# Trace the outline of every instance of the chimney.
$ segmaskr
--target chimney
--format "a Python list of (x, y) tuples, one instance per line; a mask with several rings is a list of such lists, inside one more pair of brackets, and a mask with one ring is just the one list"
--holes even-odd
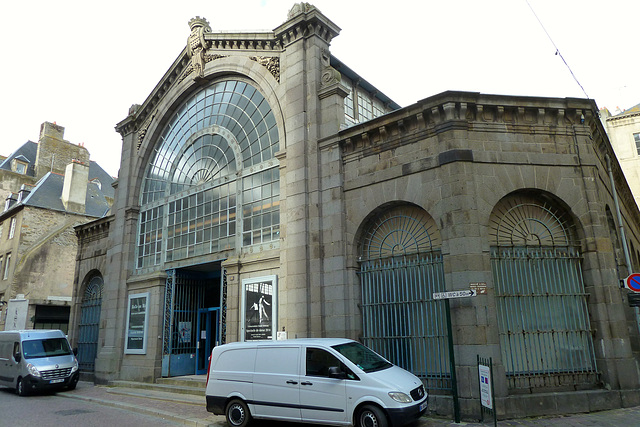
[(85, 214), (85, 204), (89, 171), (89, 167), (81, 162), (73, 161), (66, 167), (65, 171), (63, 189), (61, 199), (64, 206), (67, 211)]

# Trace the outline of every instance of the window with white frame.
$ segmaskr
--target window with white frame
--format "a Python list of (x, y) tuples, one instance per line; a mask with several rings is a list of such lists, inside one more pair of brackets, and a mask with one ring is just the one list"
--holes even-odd
[(640, 155), (640, 133), (635, 133), (633, 134), (636, 148), (637, 154)]
[(4, 267), (3, 276), (3, 280), (5, 280), (8, 278), (9, 274), (9, 269), (11, 257), (11, 253), (7, 253)]
[(12, 239), (14, 237), (15, 231), (16, 221), (16, 217), (12, 217), (10, 221), (8, 239)]

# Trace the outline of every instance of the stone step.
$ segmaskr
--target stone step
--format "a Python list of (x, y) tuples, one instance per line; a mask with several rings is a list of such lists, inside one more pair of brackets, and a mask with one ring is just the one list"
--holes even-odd
[(189, 387), (206, 389), (206, 375), (194, 375), (192, 376), (188, 376), (165, 378), (159, 378), (155, 380), (157, 384), (171, 385)]
[(163, 391), (155, 389), (139, 388), (132, 388), (120, 386), (107, 388), (107, 392), (112, 395), (128, 396), (132, 396), (160, 401), (164, 401), (185, 404), (196, 405), (200, 407), (206, 407), (206, 400), (204, 395), (198, 395), (172, 392), (168, 391)]
[(175, 394), (182, 394), (198, 396), (205, 396), (205, 388), (198, 383), (194, 383), (191, 385), (158, 384), (140, 382), (117, 380), (108, 382), (111, 388), (123, 388), (163, 392)]

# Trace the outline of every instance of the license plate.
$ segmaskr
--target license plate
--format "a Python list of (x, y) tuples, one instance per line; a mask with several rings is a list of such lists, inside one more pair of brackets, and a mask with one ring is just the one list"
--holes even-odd
[(419, 410), (420, 411), (422, 411), (426, 409), (427, 407), (428, 402), (426, 401), (421, 404), (420, 403)]
[(64, 382), (64, 379), (52, 379), (54, 380), (50, 380), (50, 384), (60, 383)]

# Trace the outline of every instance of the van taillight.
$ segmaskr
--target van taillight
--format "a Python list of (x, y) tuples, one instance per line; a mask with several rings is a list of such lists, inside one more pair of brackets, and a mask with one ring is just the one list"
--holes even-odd
[(211, 355), (210, 354), (209, 359), (207, 370), (207, 378), (206, 385), (208, 385), (209, 376), (210, 370), (211, 359)]

